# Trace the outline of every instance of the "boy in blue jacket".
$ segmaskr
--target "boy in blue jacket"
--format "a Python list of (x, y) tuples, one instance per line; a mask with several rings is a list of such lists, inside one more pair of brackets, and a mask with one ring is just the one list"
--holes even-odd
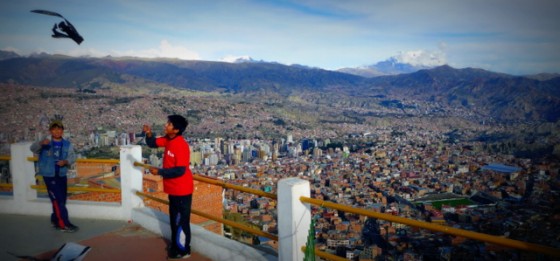
[(64, 232), (76, 232), (79, 228), (69, 221), (68, 212), (66, 207), (67, 193), (67, 172), (70, 167), (76, 160), (76, 156), (72, 144), (67, 140), (63, 138), (64, 128), (61, 119), (55, 119), (49, 125), (49, 130), (51, 135), (51, 139), (45, 138), (34, 143), (30, 146), (31, 151), (38, 155), (38, 175), (41, 175), (46, 185), (48, 194), (52, 204), (53, 213), (51, 215), (51, 223), (55, 228)]

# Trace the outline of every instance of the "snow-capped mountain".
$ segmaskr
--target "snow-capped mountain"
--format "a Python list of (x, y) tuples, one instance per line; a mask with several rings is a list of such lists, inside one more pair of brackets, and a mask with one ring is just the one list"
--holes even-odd
[(419, 65), (414, 65), (407, 63), (399, 62), (396, 57), (392, 57), (384, 61), (379, 62), (375, 64), (353, 68), (343, 68), (336, 71), (352, 74), (365, 77), (373, 77), (387, 75), (394, 75), (406, 73), (410, 73), (415, 72), (422, 69), (429, 69), (437, 66)]

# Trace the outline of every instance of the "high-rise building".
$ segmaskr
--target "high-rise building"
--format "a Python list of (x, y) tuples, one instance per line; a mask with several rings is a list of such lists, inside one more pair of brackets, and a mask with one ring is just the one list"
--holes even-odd
[(301, 142), (302, 151), (304, 151), (309, 150), (312, 146), (313, 143), (312, 142), (310, 139), (303, 139)]
[(219, 137), (216, 137), (214, 140), (214, 146), (213, 146), (217, 152), (221, 152), (223, 151), (222, 148), (223, 138)]
[(242, 156), (242, 161), (244, 162), (248, 162), (252, 160), (253, 158), (253, 152), (251, 148), (250, 147), (246, 147), (243, 151)]
[(125, 145), (129, 145), (130, 143), (130, 137), (127, 132), (125, 134), (124, 132), (119, 135), (119, 139), (117, 145), (121, 146)]
[(207, 157), (208, 161), (208, 165), (214, 166), (218, 164), (218, 159), (219, 161), (218, 155), (216, 153), (212, 153)]
[(229, 149), (229, 142), (225, 141), (226, 140), (221, 140), (220, 145), (220, 150), (223, 155), (226, 155), (231, 153), (233, 151)]
[(322, 150), (317, 147), (316, 146), (313, 150), (313, 157), (316, 158), (320, 158), (322, 155)]
[(258, 151), (258, 155), (259, 159), (263, 160), (267, 160), (268, 158), (268, 153), (265, 151), (261, 149), (261, 150)]
[(241, 149), (236, 147), (232, 156), (232, 164), (235, 164), (233, 165), (240, 163), (242, 158), (242, 153)]
[(202, 165), (203, 161), (203, 159), (202, 152), (198, 151), (191, 151), (191, 153), (190, 164), (193, 165), (199, 166)]

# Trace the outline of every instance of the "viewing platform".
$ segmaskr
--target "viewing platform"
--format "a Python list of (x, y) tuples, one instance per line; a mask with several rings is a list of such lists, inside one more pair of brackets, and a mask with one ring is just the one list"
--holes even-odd
[[(36, 190), (31, 187), (35, 185), (34, 162), (29, 160), (33, 155), (30, 150), (30, 142), (11, 144), (10, 169), (12, 176), (12, 193), (4, 193), (0, 195), (0, 208), (2, 235), (2, 252), (0, 257), (15, 259), (9, 252), (21, 256), (50, 255), (68, 241), (93, 247), (87, 258), (96, 258), (97, 254), (94, 250), (123, 255), (130, 251), (143, 253), (140, 259), (131, 258), (132, 254), (122, 258), (109, 258), (100, 252), (101, 259), (85, 259), (89, 260), (166, 260), (166, 242), (170, 237), (169, 217), (163, 212), (145, 206), (142, 197), (135, 194), (143, 191), (143, 168), (134, 166), (134, 162), (142, 162), (141, 146), (122, 146), (120, 156), (120, 202), (97, 202), (77, 200), (69, 200), (67, 204), (72, 222), (79, 226), (80, 230), (74, 233), (65, 233), (56, 230), (48, 223), (52, 207), (48, 198), (39, 196)], [(192, 260), (279, 260), (278, 254), (273, 251), (259, 249), (217, 234), (191, 223), (191, 246), (193, 253)], [(304, 255), (301, 250), (294, 251), (290, 250), (285, 254)], [(308, 222), (306, 227), (301, 236), (305, 237), (309, 226)], [(291, 241), (295, 234), (284, 238)], [(144, 240), (152, 242), (142, 246)], [(305, 245), (305, 240), (301, 240), (301, 245)], [(113, 244), (104, 243), (113, 240)], [(154, 259), (146, 257), (160, 256)], [(124, 240), (128, 236), (132, 240)], [(292, 260), (291, 256), (284, 260)]]
[[(76, 218), (72, 221), (79, 226), (80, 230), (75, 233), (65, 233), (50, 227), (48, 216), (33, 216), (14, 214), (0, 214), (0, 221), (2, 233), (0, 240), (0, 260), (19, 260), (16, 256), (28, 256), (43, 260), (48, 260), (53, 257), (57, 250), (66, 243), (71, 242), (91, 247), (83, 260), (92, 261), (119, 260), (166, 260), (166, 240), (161, 236), (145, 229), (141, 225), (118, 220), (107, 220)], [(213, 260), (194, 251), (188, 260), (205, 261)]]
[[(120, 193), (120, 202), (97, 202), (77, 200), (68, 200), (67, 205), (73, 222), (81, 228), (77, 233), (64, 233), (50, 227), (48, 216), (52, 213), (49, 198), (38, 197), (35, 184), (33, 155), (29, 149), (31, 142), (11, 144), (10, 169), (12, 176), (12, 193), (0, 195), (0, 227), (2, 231), (0, 242), (0, 260), (17, 260), (12, 254), (47, 259), (65, 243), (70, 242), (92, 247), (85, 260), (166, 260), (166, 240), (170, 239), (169, 217), (161, 211), (145, 206), (144, 197), (154, 198), (143, 193), (143, 168), (141, 147), (137, 145), (121, 146), (118, 166), (120, 173), (120, 189), (112, 193)], [(310, 186), (309, 181), (297, 178), (285, 178), (278, 181), (277, 194), (273, 194), (233, 185), (221, 181), (196, 176), (198, 180), (208, 179), (208, 183), (269, 197), (277, 201), (277, 212), (282, 214), (277, 217), (278, 235), (274, 235), (255, 229), (244, 230), (256, 235), (267, 237), (277, 242), (278, 246), (277, 250), (245, 244), (207, 230), (200, 226), (191, 223), (191, 245), (193, 252), (190, 260), (301, 260), (310, 252), (305, 251), (309, 235), (313, 235), (311, 228), (311, 205), (332, 209), (431, 231), (529, 252), (560, 257), (560, 250), (554, 248), (452, 227), (401, 217), (395, 215), (343, 205), (310, 197)], [(193, 209), (192, 215), (203, 216), (229, 226), (238, 226), (234, 222), (218, 217), (214, 217)], [(342, 257), (319, 251), (315, 247), (315, 252), (310, 251), (311, 255), (319, 256), (323, 260), (347, 260)]]

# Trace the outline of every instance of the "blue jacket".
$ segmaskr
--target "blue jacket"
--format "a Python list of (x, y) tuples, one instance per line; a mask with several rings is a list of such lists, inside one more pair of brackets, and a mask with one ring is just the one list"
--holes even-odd
[[(39, 140), (31, 145), (30, 150), (38, 155), (39, 159), (38, 164), (38, 175), (49, 177), (55, 177), (55, 164), (58, 159), (54, 157), (54, 154), (52, 142), (47, 145), (41, 145), (42, 140)], [(62, 176), (66, 176), (67, 172), (71, 165), (75, 163), (76, 157), (72, 144), (68, 140), (62, 139), (63, 144), (62, 149), (62, 155), (61, 160), (67, 160), (68, 164), (60, 168), (59, 175)]]

